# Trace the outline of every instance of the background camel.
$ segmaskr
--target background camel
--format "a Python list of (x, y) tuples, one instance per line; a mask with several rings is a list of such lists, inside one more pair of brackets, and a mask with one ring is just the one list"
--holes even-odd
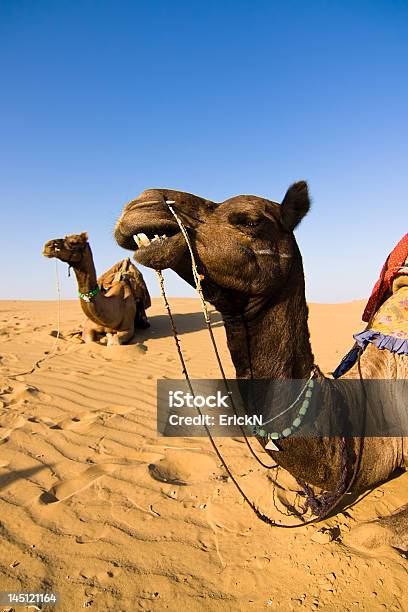
[[(169, 200), (187, 229), (203, 281), (204, 296), (221, 312), (224, 320), (229, 350), (239, 378), (309, 379), (314, 361), (309, 339), (302, 259), (293, 232), (310, 207), (307, 184), (299, 181), (290, 187), (281, 204), (260, 197), (241, 195), (218, 204), (184, 192), (161, 189), (147, 190), (125, 207), (115, 227), (116, 241), (125, 248), (135, 250), (135, 258), (138, 262), (156, 269), (171, 268), (193, 286), (190, 258), (185, 241), (175, 220), (164, 201)], [(339, 438), (292, 438), (278, 441), (279, 452), (269, 451), (274, 460), (297, 477), (331, 492), (337, 486), (345, 472)], [(365, 438), (357, 477), (353, 484), (353, 491), (360, 491), (387, 479), (398, 469), (408, 465), (408, 440), (401, 438), (377, 438)], [(408, 356), (382, 351), (370, 344), (361, 358), (361, 371), (363, 378), (408, 378)], [(408, 547), (408, 505), (391, 518), (382, 520), (377, 526), (395, 547)], [(341, 390), (338, 382), (331, 381), (326, 384), (325, 405), (333, 408)], [(347, 439), (349, 461), (354, 465), (360, 448), (360, 439)], [(361, 408), (352, 397), (345, 397), (345, 406), (350, 414)], [(347, 378), (359, 377), (357, 366), (348, 372)], [(150, 241), (156, 235), (165, 236), (161, 241)], [(317, 379), (324, 382), (324, 376), (318, 370)], [(349, 480), (353, 465), (347, 465)], [(141, 234), (150, 240), (140, 242)], [(388, 397), (384, 397), (385, 404), (393, 401)]]
[(44, 245), (43, 254), (49, 258), (56, 258), (70, 265), (74, 270), (77, 280), (81, 307), (87, 318), (84, 327), (82, 337), (85, 342), (95, 342), (100, 334), (107, 334), (107, 345), (124, 344), (132, 339), (136, 328), (144, 329), (149, 327), (145, 311), (151, 304), (150, 297), (142, 275), (128, 258), (116, 264), (97, 279), (92, 253), (86, 232), (78, 235), (71, 235), (64, 238), (51, 240)]

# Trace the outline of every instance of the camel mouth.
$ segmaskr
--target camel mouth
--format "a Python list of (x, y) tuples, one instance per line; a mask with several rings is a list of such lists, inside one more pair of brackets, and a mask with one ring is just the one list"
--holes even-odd
[(61, 249), (60, 249), (62, 241), (59, 241), (59, 239), (55, 239), (57, 240), (52, 240), (47, 242), (44, 246), (42, 251), (42, 255), (48, 258), (54, 258)]
[(151, 268), (158, 269), (162, 269), (169, 268), (176, 264), (184, 251), (185, 247), (185, 241), (177, 223), (165, 220), (157, 221), (156, 220), (149, 223), (128, 224), (124, 227), (117, 227), (115, 231), (115, 237), (119, 245), (134, 252), (134, 258), (136, 262)]
[(182, 242), (184, 240), (178, 226), (162, 226), (150, 227), (139, 228), (132, 236), (133, 240), (134, 258), (137, 262), (157, 269), (162, 269), (169, 266), (170, 261), (173, 261), (180, 248), (180, 237)]
[(154, 227), (150, 227), (138, 228), (139, 231), (135, 231), (132, 236), (137, 250), (145, 249), (151, 247), (162, 246), (167, 241), (178, 234), (181, 231), (177, 225), (160, 224)]
[(165, 241), (170, 239), (181, 231), (177, 223), (164, 219), (157, 220), (157, 219), (139, 220), (124, 218), (117, 225), (115, 229), (115, 238), (117, 243), (122, 247), (131, 251), (135, 251), (146, 248), (153, 244), (157, 246)]
[[(147, 222), (134, 222), (136, 220), (124, 218), (116, 226), (114, 235), (119, 246), (128, 250), (134, 251), (147, 246), (157, 237), (170, 239), (180, 231), (178, 224), (167, 220), (150, 220)], [(139, 235), (144, 235), (149, 240), (139, 241), (134, 238)]]

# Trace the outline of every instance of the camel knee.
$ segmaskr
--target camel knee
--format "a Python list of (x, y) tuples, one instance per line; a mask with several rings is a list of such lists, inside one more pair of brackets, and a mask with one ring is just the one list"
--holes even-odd
[(89, 329), (85, 328), (82, 333), (82, 338), (85, 343), (89, 344), (97, 341), (96, 333), (94, 329)]
[(118, 334), (111, 333), (107, 333), (106, 336), (107, 341), (107, 345), (108, 347), (111, 346), (119, 345), (120, 343), (119, 339), (117, 335)]
[(121, 331), (114, 333), (107, 333), (107, 346), (120, 345), (125, 344), (130, 341), (133, 337), (134, 333), (133, 329), (129, 330)]

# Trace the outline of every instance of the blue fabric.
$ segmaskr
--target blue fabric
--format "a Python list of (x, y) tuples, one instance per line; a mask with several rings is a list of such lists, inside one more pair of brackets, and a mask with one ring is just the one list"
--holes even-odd
[(408, 355), (408, 340), (386, 335), (374, 330), (366, 330), (353, 336), (358, 344), (358, 347), (353, 347), (343, 358), (341, 362), (331, 375), (335, 378), (338, 378), (345, 374), (356, 363), (360, 346), (364, 350), (369, 343), (373, 344), (378, 348), (382, 350), (386, 349), (394, 353)]
[(378, 348), (382, 350), (387, 349), (391, 352), (401, 355), (408, 355), (408, 339), (403, 339), (392, 336), (385, 335), (380, 332), (372, 330), (366, 330), (354, 335), (355, 340), (361, 348), (365, 349), (368, 343), (372, 343)]
[(343, 358), (341, 362), (332, 374), (333, 378), (339, 378), (350, 369), (356, 363), (359, 351), (359, 347), (353, 347)]

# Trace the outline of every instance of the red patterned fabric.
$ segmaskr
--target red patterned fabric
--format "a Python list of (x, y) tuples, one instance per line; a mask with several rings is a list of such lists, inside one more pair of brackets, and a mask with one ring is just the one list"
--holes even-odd
[(379, 307), (385, 294), (391, 290), (393, 278), (398, 274), (398, 270), (403, 266), (408, 257), (408, 232), (398, 243), (387, 259), (382, 269), (379, 280), (375, 284), (374, 288), (365, 308), (362, 318), (363, 321), (369, 322), (371, 317)]

